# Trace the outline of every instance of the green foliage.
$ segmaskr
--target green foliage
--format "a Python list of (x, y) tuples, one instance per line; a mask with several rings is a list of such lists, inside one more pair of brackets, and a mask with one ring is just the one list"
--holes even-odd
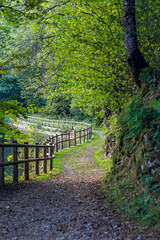
[(102, 147), (98, 149), (94, 152), (94, 155), (95, 163), (99, 165), (105, 172), (106, 173), (110, 172), (112, 167), (113, 167), (113, 160), (110, 158), (105, 157), (104, 148)]
[(109, 127), (105, 129), (106, 140), (107, 139), (111, 139), (115, 141), (116, 139), (117, 134), (118, 130), (117, 123), (117, 114), (113, 114), (115, 115), (110, 116), (108, 120), (109, 126)]
[(105, 194), (108, 205), (117, 213), (128, 218), (137, 220), (140, 225), (150, 226), (154, 226), (160, 224), (159, 217), (160, 201), (160, 197), (159, 199), (160, 194), (159, 190), (156, 185), (152, 185), (152, 189), (148, 183), (153, 181), (149, 179), (146, 183), (146, 187), (144, 191), (136, 185), (136, 181), (133, 177), (133, 173), (131, 171), (126, 174), (125, 179), (121, 174), (112, 175), (106, 179), (103, 185), (103, 190)]
[(29, 143), (32, 144), (38, 143), (41, 144), (46, 140), (46, 134), (40, 133), (37, 128), (38, 127), (33, 127), (29, 126), (29, 129), (24, 133), (27, 135)]
[(153, 94), (153, 92), (149, 93), (151, 94), (147, 94), (146, 98), (142, 98), (142, 93), (137, 93), (135, 97), (131, 100), (130, 104), (128, 105), (120, 116), (118, 120), (119, 128), (119, 139), (125, 138), (124, 139), (124, 140), (134, 138), (136, 138), (138, 134), (144, 130), (144, 128), (148, 128), (152, 129), (156, 128), (156, 123), (157, 125), (160, 120), (160, 110), (159, 112), (160, 106), (160, 102), (157, 97), (159, 97), (155, 95), (156, 99), (150, 100)]
[[(3, 79), (9, 77), (8, 73), (12, 76), (16, 76), (22, 91), (22, 95), (27, 104), (35, 104), (39, 107), (46, 107), (46, 111), (51, 114), (57, 114), (61, 116), (78, 115), (80, 119), (97, 117), (97, 122), (101, 123), (103, 114), (102, 109), (105, 105), (111, 112), (112, 116), (109, 117), (109, 128), (106, 132), (107, 138), (106, 142), (108, 147), (107, 154), (111, 151), (114, 162), (113, 172), (120, 174), (108, 184), (113, 184), (113, 197), (120, 208), (125, 209), (132, 214), (131, 205), (138, 208), (135, 213), (140, 212), (140, 218), (145, 217), (155, 224), (157, 220), (158, 205), (153, 204), (152, 195), (150, 201), (143, 193), (137, 196), (133, 187), (133, 182), (145, 174), (152, 178), (152, 183), (157, 181), (156, 176), (157, 172), (155, 160), (159, 158), (159, 142), (160, 138), (159, 127), (160, 114), (159, 97), (156, 74), (140, 73), (141, 80), (145, 83), (141, 92), (137, 92), (132, 80), (125, 57), (122, 12), (123, 6), (122, 1), (75, 0), (67, 1), (44, 1), (40, 0), (26, 1), (8, 1), (4, 0), (1, 4), (0, 21), (0, 51), (1, 55), (0, 64), (0, 73)], [(137, 30), (140, 49), (150, 67), (159, 70), (159, 41), (160, 37), (159, 14), (159, 0), (153, 0), (143, 1), (137, 0), (136, 5)], [(12, 136), (17, 139), (21, 135), (16, 129), (12, 129), (5, 124), (6, 117), (12, 117), (27, 116), (27, 110), (19, 103), (12, 100), (8, 101), (8, 94), (5, 101), (0, 100), (0, 127), (8, 139)], [(34, 138), (38, 141), (39, 137), (36, 132), (33, 132)], [(4, 81), (0, 89), (6, 91), (6, 86), (2, 89), (5, 84)], [(126, 190), (130, 190), (130, 196), (125, 195)], [(129, 172), (134, 179), (125, 176)], [(120, 178), (124, 180), (120, 183), (116, 182)], [(132, 173), (129, 169), (135, 169)], [(148, 213), (143, 216), (144, 211)]]
[[(72, 2), (65, 4), (54, 9), (54, 15), (52, 11), (48, 11), (43, 17), (48, 19), (44, 24), (39, 22), (31, 21), (28, 26), (21, 25), (11, 33), (11, 45), (15, 47), (7, 49), (7, 53), (10, 54), (10, 61), (13, 67), (18, 69), (17, 75), (19, 79), (19, 83), (23, 91), (23, 96), (27, 101), (31, 99), (31, 95), (43, 94), (43, 99), (48, 99), (47, 109), (53, 111), (58, 107), (58, 103), (63, 102), (59, 98), (59, 93), (61, 92), (60, 98), (68, 95), (72, 100), (72, 106), (79, 106), (84, 109), (89, 106), (91, 109), (95, 108), (97, 112), (101, 111), (101, 106), (107, 104), (108, 108), (114, 110), (118, 110), (130, 96), (130, 84), (125, 71), (120, 72), (121, 66), (126, 66), (123, 45), (121, 44), (123, 40), (123, 29), (120, 22), (113, 21), (113, 18), (120, 20), (119, 15), (120, 10), (116, 5), (109, 3), (104, 3), (102, 10), (94, 8), (96, 13), (92, 14), (94, 2), (92, 6), (84, 4)], [(43, 9), (48, 8), (53, 6), (51, 0)], [(112, 22), (108, 14), (110, 10), (112, 17)], [(112, 30), (108, 25), (108, 21), (111, 22)], [(18, 71), (22, 69), (22, 74)], [(54, 40), (55, 45), (51, 44)], [(20, 47), (23, 43), (24, 48)], [(63, 14), (59, 14), (60, 10)], [(51, 106), (52, 102), (54, 106)]]
[[(0, 43), (0, 51), (1, 55), (0, 64), (0, 89), (1, 93), (0, 100), (0, 130), (7, 140), (13, 137), (16, 139), (24, 138), (16, 129), (12, 129), (10, 126), (6, 125), (4, 121), (6, 117), (10, 117), (15, 119), (15, 117), (19, 117), (21, 115), (26, 117), (28, 112), (32, 112), (36, 109), (32, 106), (29, 106), (25, 109), (22, 104), (15, 100), (23, 101), (20, 97), (20, 88), (17, 86), (14, 75), (11, 71), (11, 62), (9, 49), (13, 49), (14, 44), (10, 37), (17, 28), (18, 30), (19, 22), (27, 23), (28, 20), (25, 17), (31, 18), (37, 16), (35, 12), (41, 10), (41, 5), (43, 1), (39, 0), (31, 1), (20, 1), (16, 0), (12, 1), (7, 1), (3, 0), (5, 1), (1, 1), (0, 12), (0, 20), (1, 24), (0, 31), (1, 36)], [(12, 79), (12, 84), (10, 83)]]
[(17, 79), (14, 77), (7, 75), (2, 75), (4, 76), (0, 77), (0, 99), (4, 101), (12, 100), (16, 100), (20, 102), (24, 102), (23, 101), (21, 97), (21, 93), (20, 92), (21, 90), (17, 83)]
[(56, 116), (55, 115), (58, 117), (62, 117), (61, 118), (67, 117), (71, 115), (70, 110), (71, 106), (70, 108), (70, 100), (63, 97), (63, 96), (60, 92), (59, 95), (55, 97), (51, 98), (53, 99), (49, 98), (47, 101), (47, 104), (45, 110), (48, 114), (54, 116), (52, 115)]
[[(35, 103), (38, 107), (47, 105), (47, 111), (53, 113), (60, 110), (60, 114), (67, 115), (70, 107), (70, 102), (73, 107), (81, 106), (83, 112), (85, 108), (94, 109), (99, 114), (104, 105), (113, 112), (119, 112), (126, 104), (130, 99), (135, 87), (132, 82), (125, 58), (124, 45), (122, 13), (122, 1), (75, 1), (34, 1), (27, 1), (24, 6), (24, 1), (15, 1), (10, 2), (4, 1), (2, 5), (3, 12), (0, 14), (8, 16), (14, 15), (13, 20), (19, 17), (22, 21), (18, 24), (11, 24), (7, 21), (1, 20), (2, 24), (2, 46), (3, 51), (1, 67), (3, 73), (6, 69), (12, 69), (17, 75), (24, 99), (30, 104)], [(137, 26), (141, 49), (150, 65), (158, 68), (158, 48), (159, 30), (157, 30), (159, 16), (158, 7), (158, 1), (149, 0), (147, 4), (138, 1), (136, 6), (137, 14)], [(65, 105), (69, 104), (65, 109), (62, 103), (64, 99)], [(66, 97), (70, 99), (68, 104)]]
[(159, 113), (160, 113), (160, 101), (156, 100), (152, 100), (148, 105), (147, 108), (152, 108)]
[(21, 139), (24, 139), (24, 137), (16, 128), (12, 128), (8, 123), (6, 120), (9, 118), (11, 118), (15, 121), (17, 121), (17, 118), (21, 117), (22, 115), (25, 119), (27, 116), (28, 112), (31, 113), (38, 109), (34, 107), (36, 106), (31, 105), (26, 108), (23, 107), (23, 104), (15, 100), (5, 101), (0, 100), (0, 127), (1, 135), (2, 133), (5, 137), (5, 139), (10, 140), (13, 138), (16, 140), (21, 141)]
[(1, 3), (0, 16), (1, 16), (14, 23), (19, 23), (19, 21), (23, 21), (26, 17), (32, 19), (34, 19), (39, 16), (38, 11), (43, 9), (41, 4), (47, 1), (41, 0), (32, 0), (34, 1), (26, 0), (28, 1), (21, 0), (23, 1), (17, 0), (8, 1), (6, 0), (2, 0)]
[(65, 133), (69, 132), (73, 130), (72, 126), (69, 126), (65, 125), (67, 126), (63, 125), (61, 126), (57, 129), (59, 131), (57, 132)]
[(110, 126), (106, 133), (107, 154), (111, 155), (113, 162), (113, 167), (109, 175), (106, 176), (103, 187), (105, 194), (110, 206), (117, 212), (126, 215), (130, 218), (136, 219), (143, 224), (149, 226), (153, 226), (159, 224), (159, 209), (160, 205), (159, 190), (159, 155), (160, 157), (159, 144), (160, 137), (159, 126), (160, 121), (159, 102), (160, 98), (159, 91), (159, 84), (155, 87), (152, 83), (146, 92), (145, 85), (141, 91), (137, 91), (136, 94), (118, 117), (114, 115), (110, 120)]
[[(107, 132), (106, 136), (107, 154), (111, 152), (113, 157), (116, 171), (121, 171), (127, 164), (129, 168), (134, 166), (137, 176), (140, 176), (144, 174), (150, 174), (155, 176), (157, 175), (155, 158), (157, 160), (159, 153), (159, 145), (160, 135), (158, 126), (160, 121), (159, 102), (159, 95), (157, 89), (152, 89), (147, 93), (144, 98), (142, 92), (137, 92), (136, 96), (132, 98), (132, 99), (118, 118), (116, 122), (114, 121), (110, 121), (111, 124)], [(115, 165), (120, 164), (117, 166)]]
[(142, 1), (138, 0), (136, 4), (136, 12), (137, 30), (140, 44), (140, 48), (144, 55), (146, 60), (153, 69), (159, 69), (160, 67), (159, 55), (158, 51), (159, 47), (160, 29), (159, 19), (160, 15), (160, 13), (158, 9), (159, 7), (159, 1), (157, 0), (150, 0), (147, 2)]
[(126, 111), (123, 112), (119, 118), (119, 124), (120, 128), (119, 135), (120, 140), (123, 136), (126, 140), (127, 139), (135, 137), (142, 131), (146, 124), (146, 122), (149, 118), (152, 113), (146, 109), (142, 102), (140, 102), (141, 97), (138, 95), (131, 100), (131, 103), (126, 107)]
[[(117, 29), (119, 26), (119, 31), (123, 30), (120, 25), (113, 27), (112, 36), (107, 23), (107, 11), (112, 8), (107, 3), (103, 7), (103, 13), (92, 6), (83, 3), (83, 5), (78, 5), (72, 2), (72, 10), (68, 18), (63, 19), (61, 25), (66, 25), (66, 29), (62, 32), (64, 40), (63, 42), (58, 41), (57, 44), (58, 51), (56, 56), (59, 64), (63, 61), (61, 73), (63, 74), (63, 85), (60, 85), (66, 93), (68, 91), (74, 98), (77, 105), (84, 106), (91, 104), (96, 108), (105, 104), (107, 104), (109, 109), (118, 108), (121, 103), (123, 94), (125, 91), (124, 88), (129, 85), (125, 85), (125, 75), (122, 76), (124, 85), (119, 82), (118, 60), (117, 52), (115, 53), (113, 49), (118, 49), (123, 59), (123, 50), (118, 42), (114, 43), (113, 38), (116, 39)], [(117, 90), (124, 90), (121, 95)], [(114, 13), (116, 19), (116, 10)], [(113, 53), (110, 48), (111, 44)], [(71, 66), (75, 66), (71, 70)], [(113, 70), (113, 63), (115, 68)], [(113, 8), (116, 7), (112, 5)], [(119, 41), (121, 41), (120, 37)]]
[[(47, 105), (46, 109), (50, 114), (69, 115), (71, 111), (71, 106), (74, 108), (78, 106), (84, 111), (95, 111), (94, 117), (102, 111), (101, 108), (105, 105), (113, 112), (120, 112), (129, 100), (135, 89), (131, 79), (125, 58), (122, 15), (122, 1), (85, 1), (58, 1), (58, 5), (56, 1), (39, 1), (28, 2), (25, 7), (28, 11), (32, 10), (37, 19), (31, 17), (15, 27), (8, 27), (9, 31), (6, 48), (4, 49), (3, 66), (11, 68), (16, 72), (22, 91), (23, 96), (26, 102), (30, 104), (35, 103), (38, 107)], [(158, 41), (159, 31), (156, 31), (159, 17), (158, 8), (158, 1), (149, 0), (146, 4), (138, 1), (136, 6), (137, 14), (137, 26), (141, 49), (150, 65), (158, 68)], [(145, 21), (147, 15), (147, 22)]]

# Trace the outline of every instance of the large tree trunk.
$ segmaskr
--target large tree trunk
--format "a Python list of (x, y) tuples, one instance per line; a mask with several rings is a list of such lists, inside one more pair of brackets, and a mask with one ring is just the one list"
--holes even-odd
[(138, 46), (138, 42), (136, 28), (135, 9), (135, 0), (123, 0), (123, 16), (124, 28), (125, 48), (126, 55), (127, 61), (133, 75), (134, 80), (138, 87), (140, 88), (141, 86), (141, 82), (139, 78), (139, 75), (142, 69), (148, 67), (148, 65), (142, 55), (140, 51)]

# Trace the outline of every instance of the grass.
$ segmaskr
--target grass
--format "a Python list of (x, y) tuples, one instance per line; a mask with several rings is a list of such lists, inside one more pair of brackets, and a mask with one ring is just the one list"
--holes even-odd
[[(74, 150), (75, 149), (80, 148), (80, 151), (85, 151), (82, 148), (89, 145), (94, 144), (94, 142), (99, 140), (100, 137), (99, 136), (97, 133), (92, 133), (92, 137), (89, 141), (76, 146), (71, 147), (66, 149), (61, 150), (61, 151), (56, 153), (53, 162), (53, 171), (49, 172), (46, 174), (43, 173), (42, 175), (38, 176), (33, 176), (35, 180), (46, 180), (50, 178), (55, 176), (63, 171), (64, 157), (65, 159), (66, 154)], [(49, 162), (48, 163), (49, 165)]]
[(101, 147), (94, 152), (94, 157), (95, 163), (99, 165), (106, 173), (111, 171), (111, 169), (113, 165), (112, 159), (110, 158), (105, 157), (104, 152), (104, 151), (103, 147)]
[[(84, 153), (90, 151), (88, 150), (94, 146), (96, 146), (103, 145), (104, 141), (105, 140), (103, 140), (99, 141), (93, 142), (85, 147), (85, 146), (77, 150), (71, 154), (69, 159), (67, 163), (73, 166), (74, 166), (74, 168), (79, 170), (80, 171), (85, 171), (85, 173), (92, 173), (91, 170), (92, 172), (92, 167), (90, 166), (90, 162), (87, 163), (87, 161), (83, 162), (84, 161), (79, 161), (79, 157), (81, 157)], [(98, 138), (99, 140), (99, 138), (96, 133), (94, 133)]]

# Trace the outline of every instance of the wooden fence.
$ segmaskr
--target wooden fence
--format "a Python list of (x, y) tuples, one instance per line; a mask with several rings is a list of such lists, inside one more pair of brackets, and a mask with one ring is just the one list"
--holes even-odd
[(61, 126), (66, 127), (69, 129), (83, 129), (87, 127), (91, 127), (91, 125), (87, 123), (83, 122), (72, 121), (62, 120), (57, 120), (46, 118), (42, 118), (38, 117), (28, 116), (28, 118), (26, 119), (21, 119), (23, 120), (33, 124), (38, 125), (38, 124), (45, 127), (58, 128), (63, 127)]
[[(35, 174), (38, 175), (43, 168), (43, 173), (47, 173), (47, 163), (49, 160), (49, 171), (52, 171), (53, 167), (53, 160), (55, 156), (55, 153), (61, 150), (62, 149), (77, 145), (87, 141), (91, 138), (92, 134), (92, 129), (91, 125), (87, 124), (86, 123), (86, 128), (78, 130), (78, 131), (75, 130), (71, 132), (53, 135), (47, 138), (45, 142), (41, 145), (38, 143), (32, 144), (28, 144), (28, 142), (24, 142), (23, 144), (20, 144), (15, 141), (11, 143), (4, 143), (4, 140), (0, 140), (0, 186), (4, 186), (4, 179), (5, 167), (8, 166), (13, 166), (13, 182), (18, 182), (18, 168), (19, 164), (24, 164), (24, 174), (25, 180), (29, 180), (29, 175), (30, 171), (34, 171), (31, 167), (30, 169), (29, 163), (34, 162), (34, 169)], [(12, 161), (8, 162), (4, 162), (4, 156), (5, 148), (12, 148)], [(29, 154), (31, 148), (33, 153), (34, 151), (34, 157), (30, 158)], [(23, 153), (23, 158), (19, 160), (19, 152)], [(42, 166), (38, 163), (42, 160)]]

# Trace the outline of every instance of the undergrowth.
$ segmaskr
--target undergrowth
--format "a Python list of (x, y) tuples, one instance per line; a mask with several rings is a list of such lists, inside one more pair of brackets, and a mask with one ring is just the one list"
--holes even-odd
[(112, 174), (113, 160), (112, 158), (105, 157), (103, 146), (95, 151), (94, 155), (95, 163), (99, 165), (101, 169), (105, 171), (106, 175), (105, 179), (102, 185), (102, 190), (105, 195), (106, 205), (116, 213), (124, 219), (136, 220), (142, 226), (157, 226), (160, 222), (160, 198), (159, 200), (160, 193), (159, 189), (152, 185), (152, 179), (144, 176), (140, 179), (143, 181), (145, 180), (145, 183), (143, 187), (137, 185), (135, 175), (134, 169), (130, 169), (130, 172), (126, 169), (116, 174)]
[(113, 176), (107, 176), (106, 179), (103, 184), (102, 189), (105, 194), (106, 200), (106, 201), (112, 209), (113, 210), (117, 213), (126, 218), (135, 219), (139, 223), (142, 225), (149, 226), (155, 226), (159, 224), (160, 222), (160, 203), (159, 196), (160, 192), (158, 189), (154, 189), (154, 188), (149, 190), (149, 186), (151, 179), (146, 180), (146, 188), (142, 190), (142, 189), (136, 186), (135, 182), (133, 182), (133, 180), (129, 175), (133, 173), (128, 172), (127, 176), (121, 178), (117, 175)]
[(158, 226), (160, 222), (160, 144), (160, 93), (159, 95), (160, 85), (153, 85), (149, 89), (144, 86), (140, 91), (139, 90), (119, 116), (114, 115), (110, 119), (110, 127), (106, 131), (106, 154), (112, 158), (113, 162), (113, 167), (110, 173), (106, 175), (103, 185), (103, 189), (108, 203), (115, 212), (136, 220), (143, 225), (148, 226)]

